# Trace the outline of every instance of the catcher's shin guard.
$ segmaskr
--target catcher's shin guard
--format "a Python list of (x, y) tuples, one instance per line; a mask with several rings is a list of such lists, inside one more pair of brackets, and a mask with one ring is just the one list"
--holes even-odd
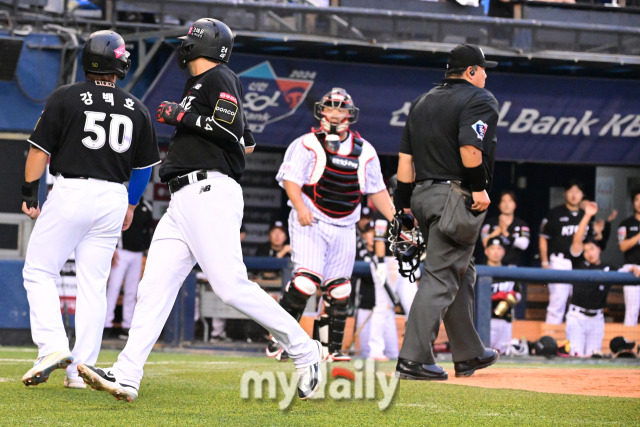
[(279, 304), (293, 317), (298, 321), (300, 320), (310, 296), (314, 294), (321, 281), (321, 278), (307, 271), (298, 271), (294, 276), (291, 282), (287, 284), (284, 294)]
[(348, 314), (348, 298), (351, 292), (351, 286), (349, 278), (339, 278), (326, 282), (323, 288), (323, 296), (325, 303), (325, 312), (328, 317), (328, 354), (341, 353), (345, 327)]
[(329, 314), (329, 323), (328, 327), (329, 343), (328, 347), (330, 354), (337, 353), (341, 353), (347, 314), (346, 306), (344, 307), (330, 307), (326, 310)]

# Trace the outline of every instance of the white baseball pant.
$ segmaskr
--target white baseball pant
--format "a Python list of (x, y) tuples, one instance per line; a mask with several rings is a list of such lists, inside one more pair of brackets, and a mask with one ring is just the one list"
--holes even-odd
[[(549, 296), (549, 303), (547, 308), (546, 319), (546, 324), (562, 324), (567, 302), (572, 293), (573, 287), (571, 284), (555, 283), (548, 284)], [(566, 259), (562, 256), (557, 256), (552, 254), (549, 259), (550, 265), (550, 269), (563, 270), (572, 270), (572, 264), (570, 260)]]
[(638, 317), (640, 313), (640, 285), (628, 285), (623, 287), (624, 300), (625, 304), (625, 309), (624, 326), (636, 326), (638, 323)]
[(490, 347), (499, 351), (501, 354), (505, 354), (510, 345), (512, 337), (512, 323), (504, 319), (492, 318), (490, 324), (490, 332), (491, 334), (490, 339), (491, 343)]
[(301, 226), (299, 222), (296, 209), (292, 209), (289, 216), (289, 229), (292, 252), (292, 261), (294, 265), (294, 272), (301, 268), (309, 270), (322, 277), (324, 281), (342, 277), (351, 277), (355, 261), (356, 241), (355, 223), (349, 226), (338, 226), (321, 221), (309, 226)]
[(191, 184), (172, 194), (168, 209), (156, 228), (148, 255), (144, 275), (138, 287), (138, 298), (127, 343), (114, 366), (114, 373), (121, 382), (138, 388), (143, 375), (143, 367), (166, 322), (184, 280), (197, 262), (208, 279), (212, 289), (223, 302), (251, 318), (268, 330), (290, 355), (297, 367), (306, 366), (314, 362), (317, 351), (311, 339), (295, 320), (271, 297), (257, 283), (248, 280), (241, 249), (240, 231), (244, 205), (241, 187), (235, 180), (221, 173), (209, 171), (207, 179)]
[(78, 363), (94, 365), (99, 354), (106, 311), (106, 286), (111, 266), (111, 260), (120, 234), (128, 203), (126, 187), (121, 184), (92, 179), (66, 179), (57, 176), (54, 186), (42, 208), (41, 214), (36, 221), (29, 241), (23, 273), (24, 283), (29, 302), (32, 338), (38, 349), (38, 358), (59, 351), (69, 351), (69, 345), (62, 319), (56, 281), (60, 280), (60, 270), (75, 249), (77, 288), (75, 321), (76, 341), (72, 353), (75, 361), (67, 368), (67, 377), (78, 378), (77, 367)]
[(589, 357), (595, 352), (601, 352), (602, 348), (602, 342), (604, 337), (605, 325), (604, 315), (602, 310), (594, 316), (588, 316), (580, 312), (578, 307), (571, 304), (567, 313), (566, 332), (566, 336), (570, 343), (570, 354), (574, 356), (583, 357)]
[(118, 256), (118, 260), (116, 265), (112, 267), (108, 282), (107, 291), (107, 313), (104, 325), (105, 328), (112, 328), (115, 313), (115, 309), (121, 288), (124, 287), (122, 314), (122, 327), (127, 329), (130, 328), (136, 302), (136, 296), (138, 284), (140, 281), (142, 273), (143, 252), (134, 252), (122, 249), (116, 249)]

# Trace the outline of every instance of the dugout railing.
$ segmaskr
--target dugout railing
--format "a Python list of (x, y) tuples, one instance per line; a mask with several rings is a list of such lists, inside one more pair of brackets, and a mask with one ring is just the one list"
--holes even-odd
[[(504, 279), (532, 283), (592, 283), (614, 284), (621, 285), (627, 284), (640, 285), (640, 278), (636, 278), (632, 273), (611, 272), (587, 270), (556, 270), (528, 267), (492, 267), (484, 265), (476, 265), (477, 277), (475, 297), (476, 298), (475, 317), (476, 328), (483, 342), (488, 346), (490, 342), (491, 296), (491, 284), (494, 279)], [(288, 259), (280, 259), (261, 257), (245, 257), (245, 264), (249, 270), (271, 270), (278, 269), (282, 270), (283, 284), (288, 282), (291, 277), (291, 267)], [(371, 275), (370, 264), (362, 261), (356, 261), (354, 268), (354, 275)]]
[[(494, 278), (507, 279), (531, 283), (607, 283), (619, 285), (640, 285), (640, 279), (629, 273), (577, 270), (567, 271), (525, 267), (491, 267), (477, 264), (476, 302), (475, 319), (477, 329), (483, 342), (488, 345), (490, 341), (491, 295), (491, 283)], [(0, 338), (4, 331), (29, 330), (29, 307), (22, 281), (23, 260), (5, 260), (0, 260), (0, 293), (4, 296), (0, 300)], [(165, 341), (168, 345), (179, 346), (181, 342), (193, 340), (196, 287), (195, 273), (191, 272), (180, 292), (171, 315), (165, 327)], [(287, 283), (291, 276), (290, 260), (265, 257), (246, 257), (244, 260), (248, 270), (281, 270), (283, 283)], [(370, 275), (370, 265), (362, 261), (356, 261), (354, 268), (354, 275)], [(11, 344), (0, 339), (0, 344), (6, 345)]]

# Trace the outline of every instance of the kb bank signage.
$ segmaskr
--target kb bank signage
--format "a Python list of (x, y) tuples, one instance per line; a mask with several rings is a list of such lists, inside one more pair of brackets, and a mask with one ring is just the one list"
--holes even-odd
[[(546, 162), (567, 162), (589, 164), (640, 164), (640, 81), (539, 76), (502, 73), (488, 70), (487, 87), (498, 99), (500, 106), (497, 156), (499, 160)], [(352, 96), (360, 112), (359, 122), (352, 126), (381, 153), (397, 154), (403, 129), (412, 101), (441, 81), (444, 70), (394, 66), (383, 66), (248, 55), (234, 53), (228, 65), (239, 75), (244, 91), (243, 98), (244, 110), (258, 145), (287, 146), (296, 138), (319, 124), (313, 116), (313, 105), (333, 87), (344, 87)], [(172, 59), (158, 77), (144, 100), (151, 112), (165, 99), (179, 99), (182, 93), (175, 90), (183, 87), (186, 77)], [(170, 126), (155, 126), (159, 135), (170, 136)]]

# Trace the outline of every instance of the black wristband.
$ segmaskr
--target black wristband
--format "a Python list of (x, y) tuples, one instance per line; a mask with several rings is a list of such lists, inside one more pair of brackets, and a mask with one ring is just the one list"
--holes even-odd
[(413, 190), (413, 183), (407, 183), (398, 181), (396, 190), (394, 192), (394, 204), (397, 211), (402, 211), (406, 207), (410, 206), (411, 195)]
[(40, 180), (39, 179), (32, 182), (24, 182), (22, 186), (22, 201), (26, 203), (27, 208), (34, 208), (38, 206), (38, 198), (39, 186)]
[(383, 264), (384, 262), (384, 257), (377, 256), (377, 258), (376, 256), (378, 264)]
[(483, 163), (477, 166), (472, 168), (465, 168), (466, 174), (468, 179), (470, 190), (473, 192), (479, 192), (484, 191), (487, 187), (487, 179), (485, 169)]

